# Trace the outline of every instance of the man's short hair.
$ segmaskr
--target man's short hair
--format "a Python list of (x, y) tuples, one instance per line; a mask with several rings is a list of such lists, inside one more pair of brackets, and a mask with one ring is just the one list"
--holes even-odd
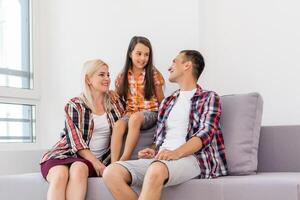
[(195, 50), (183, 50), (179, 53), (183, 53), (184, 55), (184, 61), (191, 61), (193, 65), (193, 69), (192, 70), (194, 76), (197, 81), (198, 79), (202, 73), (205, 65), (204, 59), (200, 52), (199, 52)]

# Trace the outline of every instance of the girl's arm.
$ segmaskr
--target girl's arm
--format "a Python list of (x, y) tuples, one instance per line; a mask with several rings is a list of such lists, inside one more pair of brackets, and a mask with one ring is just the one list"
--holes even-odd
[(161, 103), (161, 102), (164, 98), (163, 86), (161, 85), (156, 85), (155, 88), (155, 94), (157, 98), (159, 103)]
[(155, 89), (155, 94), (157, 98), (159, 103), (161, 103), (164, 98), (164, 94), (163, 90), (164, 84), (164, 79), (161, 73), (156, 69), (155, 68), (153, 76)]

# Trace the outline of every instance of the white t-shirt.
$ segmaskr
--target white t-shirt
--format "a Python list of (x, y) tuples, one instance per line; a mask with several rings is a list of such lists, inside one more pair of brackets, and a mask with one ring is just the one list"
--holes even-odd
[(102, 115), (97, 115), (93, 114), (94, 124), (94, 128), (92, 137), (89, 144), (89, 147), (91, 151), (98, 159), (102, 157), (109, 145), (110, 141), (110, 129), (109, 124), (107, 119), (107, 115), (106, 113)]
[(176, 149), (185, 143), (186, 143), (186, 139), (189, 120), (189, 116), (191, 107), (191, 99), (195, 93), (196, 89), (191, 90), (193, 91), (180, 91), (179, 97), (177, 99), (175, 103), (175, 104), (170, 112), (167, 120), (166, 121), (166, 136), (164, 141), (160, 149), (161, 150), (163, 149), (174, 150)]

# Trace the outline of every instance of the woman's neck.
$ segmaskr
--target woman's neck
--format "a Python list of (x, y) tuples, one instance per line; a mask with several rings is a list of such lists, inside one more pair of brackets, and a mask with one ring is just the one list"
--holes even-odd
[(95, 108), (95, 109), (94, 113), (99, 115), (104, 113), (105, 112), (104, 105), (104, 94), (100, 92), (94, 92), (92, 95), (93, 100)]

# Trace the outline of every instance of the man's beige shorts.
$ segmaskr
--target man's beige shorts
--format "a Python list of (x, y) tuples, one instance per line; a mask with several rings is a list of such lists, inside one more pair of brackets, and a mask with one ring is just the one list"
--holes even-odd
[(154, 162), (161, 162), (165, 164), (167, 166), (169, 174), (169, 178), (165, 184), (165, 187), (173, 185), (177, 185), (181, 183), (185, 182), (196, 177), (200, 174), (200, 168), (198, 164), (198, 162), (195, 156), (191, 155), (177, 160), (171, 160), (171, 161), (151, 159), (144, 159), (124, 161), (120, 161), (116, 162), (117, 164), (121, 165), (128, 170), (132, 177), (131, 186), (142, 186), (144, 178), (144, 177), (149, 166)]

